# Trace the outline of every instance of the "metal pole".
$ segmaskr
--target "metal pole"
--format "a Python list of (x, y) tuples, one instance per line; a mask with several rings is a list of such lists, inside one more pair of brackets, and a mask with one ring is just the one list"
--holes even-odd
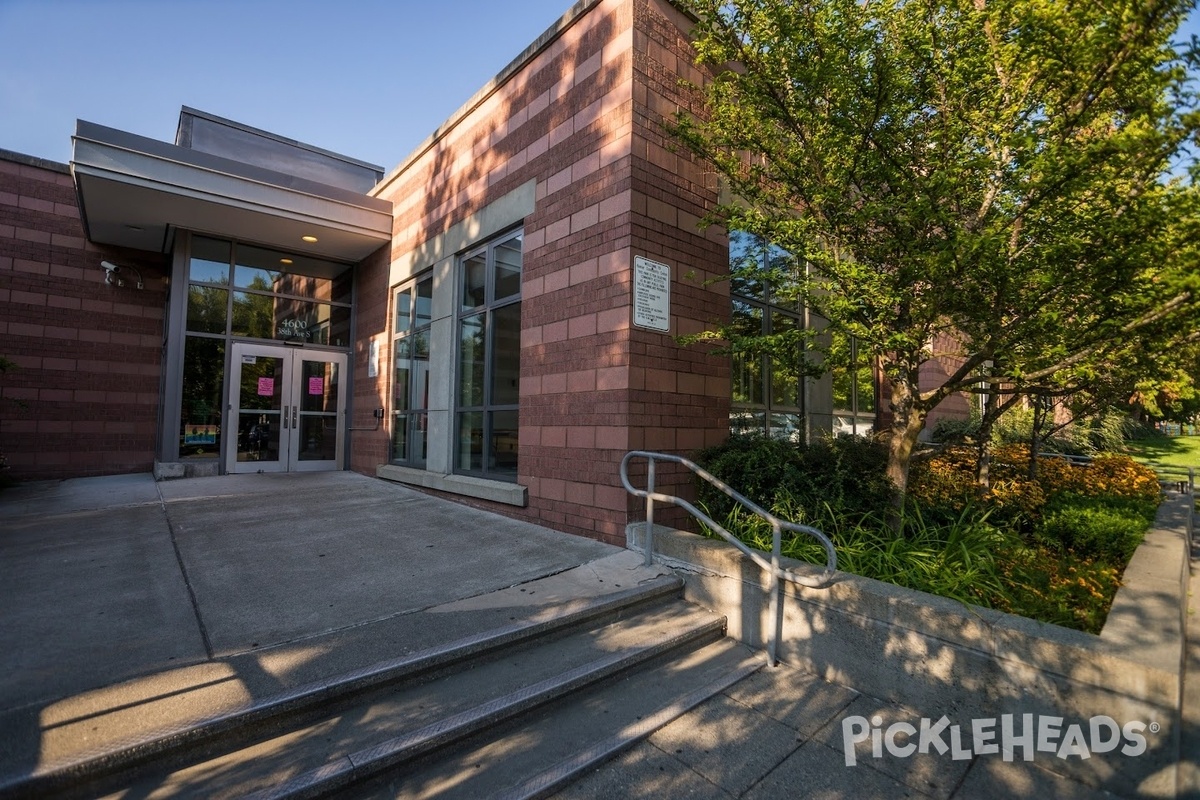
[(1189, 542), (1194, 535), (1195, 507), (1196, 500), (1195, 493), (1195, 468), (1188, 467), (1188, 526)]
[(648, 458), (647, 492), (646, 505), (646, 524), (644, 542), (645, 550), (644, 565), (650, 567), (653, 563), (653, 536), (654, 514), (654, 501), (652, 496), (655, 492), (655, 462), (653, 458)]
[(771, 564), (772, 568), (769, 584), (769, 623), (771, 627), (768, 643), (768, 653), (769, 665), (773, 667), (778, 664), (778, 645), (782, 630), (782, 613), (780, 567), (781, 547), (781, 526), (777, 523), (773, 523), (773, 542)]

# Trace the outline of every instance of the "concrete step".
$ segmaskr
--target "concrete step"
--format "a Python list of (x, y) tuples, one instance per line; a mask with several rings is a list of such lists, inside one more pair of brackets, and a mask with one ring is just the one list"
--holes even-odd
[[(174, 770), (139, 769), (135, 778), (102, 786), (113, 797), (282, 798), (315, 797), (351, 788), (352, 796), (361, 782), (387, 774), (434, 753), (458, 752), (462, 742), (500, 735), (500, 748), (524, 749), (524, 759), (511, 763), (541, 785), (538, 773), (554, 769), (564, 745), (578, 741), (585, 731), (597, 740), (609, 739), (629, 726), (625, 719), (637, 708), (650, 715), (668, 694), (675, 701), (705, 684), (727, 685), (729, 673), (760, 663), (740, 646), (723, 639), (725, 619), (676, 599), (633, 611), (614, 620), (583, 626), (427, 676), (428, 680), (381, 687), (289, 727), (285, 732)], [(552, 728), (566, 717), (574, 736), (555, 732), (536, 738), (559, 746), (544, 749), (517, 728), (510, 739), (506, 727), (559, 700), (553, 716), (534, 714), (530, 719)], [(598, 726), (587, 725), (576, 704), (595, 701), (622, 711), (611, 716), (620, 723), (609, 734), (597, 737)], [(631, 692), (627, 682), (594, 688), (651, 662), (661, 665), (644, 684), (658, 687), (658, 693)], [(663, 660), (700, 648), (704, 656), (690, 655), (677, 666)], [(592, 761), (619, 748), (612, 744), (595, 751)]]
[[(418, 681), (438, 672), (586, 625), (636, 613), (641, 609), (679, 596), (681, 582), (674, 576), (663, 576), (635, 586), (524, 613), (514, 609), (509, 622), (407, 655), (350, 668), (336, 675), (294, 685), (274, 693), (248, 697), (203, 679), (218, 665), (200, 665), (190, 670), (204, 673), (199, 681), (195, 677), (151, 676), (102, 693), (99, 700), (73, 709), (42, 734), (43, 758), (34, 770), (0, 770), (0, 798), (94, 796), (95, 792), (82, 788), (190, 758), (239, 747), (301, 724), (336, 703), (346, 703), (365, 693)], [(531, 593), (543, 583), (555, 585), (553, 577), (508, 592)], [(441, 614), (447, 625), (453, 625), (452, 614)]]
[(528, 800), (547, 797), (765, 666), (765, 657), (726, 637), (697, 649), (657, 660), (654, 664), (556, 700), (526, 715), (464, 741), (454, 748), (390, 771), (334, 795), (341, 800), (416, 800), (427, 797), (442, 800)]

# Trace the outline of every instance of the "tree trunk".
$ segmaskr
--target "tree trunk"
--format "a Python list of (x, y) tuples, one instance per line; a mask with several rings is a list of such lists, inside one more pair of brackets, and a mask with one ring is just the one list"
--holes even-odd
[(989, 388), (984, 410), (981, 416), (978, 433), (977, 450), (976, 482), (981, 490), (985, 491), (990, 488), (990, 467), (992, 452), (991, 439), (994, 426), (1001, 412), (998, 394), (993, 388)]
[(1032, 481), (1036, 480), (1038, 460), (1037, 456), (1041, 441), (1041, 430), (1045, 423), (1047, 412), (1042, 397), (1032, 396), (1033, 412), (1031, 431), (1030, 452), (1027, 476), (1028, 480)]
[(990, 467), (992, 451), (990, 439), (990, 431), (980, 427), (980, 438), (977, 444), (976, 483), (980, 491), (985, 492), (990, 488)]
[(906, 499), (911, 455), (923, 428), (927, 413), (924, 409), (915, 407), (915, 392), (905, 383), (897, 381), (892, 383), (892, 398), (891, 405), (893, 416), (888, 456), (887, 475), (893, 486), (892, 506), (889, 511), (888, 523), (894, 534), (901, 534), (902, 513)]

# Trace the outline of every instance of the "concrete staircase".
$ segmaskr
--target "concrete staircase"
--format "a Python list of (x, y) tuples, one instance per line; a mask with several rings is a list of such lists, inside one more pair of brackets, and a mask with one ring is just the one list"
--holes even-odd
[(682, 601), (678, 578), (665, 575), (644, 584), (574, 604), (560, 612), (518, 621), (384, 663), (379, 663), (200, 718), (182, 713), (176, 722), (159, 720), (114, 740), (89, 744), (85, 731), (77, 751), (20, 778), (0, 778), (0, 797), (194, 797), (198, 798), (401, 797), (544, 797), (760, 668), (765, 659), (725, 636), (726, 619)]

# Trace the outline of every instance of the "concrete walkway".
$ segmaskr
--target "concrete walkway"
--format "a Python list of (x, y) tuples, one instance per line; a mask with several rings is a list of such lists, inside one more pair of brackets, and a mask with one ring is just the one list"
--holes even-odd
[(1184, 656), (1185, 660), (1182, 713), (1181, 748), (1182, 755), (1179, 774), (1179, 797), (1191, 800), (1200, 800), (1200, 539), (1193, 533), (1189, 582), (1185, 623), (1187, 644)]
[[(497, 627), (520, 613), (612, 587), (640, 564), (618, 548), (469, 508), (351, 472), (207, 477), (158, 483), (145, 474), (26, 484), (0, 494), (0, 610), (0, 774), (23, 774), (80, 744), (59, 740), (82, 719), (103, 716), (107, 726), (145, 727), (153, 718), (155, 703), (169, 697), (195, 708), (196, 716)], [(539, 584), (540, 595), (490, 604), (482, 599), (498, 591), (556, 574), (562, 577)], [(606, 557), (626, 556), (613, 575), (603, 574)], [(111, 712), (129, 708), (127, 721)]]
[[(885, 751), (874, 757), (870, 741), (857, 745), (854, 765), (846, 764), (844, 723), (853, 717), (882, 731), (895, 724), (939, 717), (941, 710), (881, 700), (788, 666), (765, 669), (651, 735), (647, 740), (556, 794), (555, 800), (614, 800), (627, 797), (693, 797), (756, 800), (790, 797), (833, 799), (906, 797), (945, 800), (1001, 800), (1005, 798), (1046, 798), (1084, 800), (1095, 798), (1172, 798), (1200, 800), (1200, 542), (1193, 541), (1187, 597), (1182, 712), (1176, 791), (1164, 793), (1161, 781), (1147, 780), (1156, 787), (1109, 791), (1092, 786), (1105, 771), (1100, 756), (1087, 761), (1071, 756), (1078, 767), (1072, 774), (1056, 768), (1054, 756), (1027, 761), (991, 755), (956, 757), (950, 752), (911, 753), (902, 758)], [(970, 749), (970, 730), (963, 734)]]
[[(343, 473), (229, 476), (156, 483), (147, 475), (119, 476), (20, 486), (0, 494), (0, 610), (0, 773), (25, 770), (54, 756), (57, 734), (92, 716), (120, 726), (120, 709), (128, 709), (130, 727), (145, 726), (156, 702), (185, 698), (201, 714), (501, 625), (519, 614), (643, 580), (661, 570), (645, 570), (633, 553), (433, 498), (387, 482)], [(1101, 797), (1110, 796), (1039, 769), (987, 758), (964, 761), (934, 756), (843, 764), (842, 722), (849, 715), (893, 721), (920, 719), (922, 710), (889, 704), (788, 667), (764, 670), (692, 711), (559, 794), (568, 799), (647, 797)], [(1191, 728), (1185, 711), (1184, 746), (1200, 744), (1200, 688), (1188, 684)], [(1200, 675), (1200, 651), (1191, 655)]]
[[(351, 472), (229, 476), (156, 483), (146, 474), (25, 485), (0, 496), (0, 607), (5, 609), (0, 646), (7, 667), (0, 688), (0, 711), (48, 702), (140, 674), (290, 645), (339, 632), (339, 648), (368, 647), (414, 612), (509, 587), (619, 552), (617, 548), (458, 505)], [(423, 645), (420, 641), (404, 640), (405, 649)], [(372, 625), (369, 638), (355, 630)], [(449, 623), (439, 618), (440, 634)]]

